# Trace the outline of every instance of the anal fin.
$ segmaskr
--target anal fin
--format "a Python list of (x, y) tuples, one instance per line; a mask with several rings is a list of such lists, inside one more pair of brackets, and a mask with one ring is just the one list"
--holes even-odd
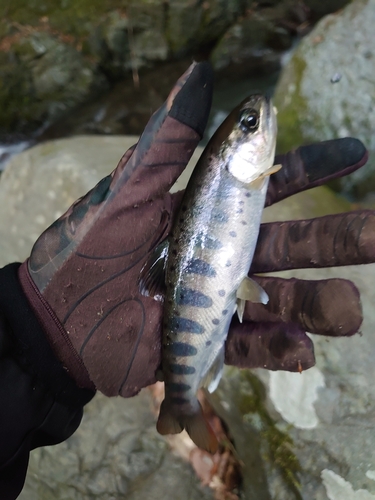
[(211, 393), (215, 391), (221, 379), (223, 371), (224, 365), (224, 344), (218, 353), (215, 360), (209, 369), (202, 382), (202, 387), (204, 387)]

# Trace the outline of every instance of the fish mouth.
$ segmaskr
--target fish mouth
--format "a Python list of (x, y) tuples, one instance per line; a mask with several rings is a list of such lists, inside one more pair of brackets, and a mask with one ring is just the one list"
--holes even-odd
[(273, 107), (270, 93), (268, 91), (264, 96), (265, 110), (265, 114), (266, 122), (269, 123), (271, 119), (271, 112), (273, 109)]

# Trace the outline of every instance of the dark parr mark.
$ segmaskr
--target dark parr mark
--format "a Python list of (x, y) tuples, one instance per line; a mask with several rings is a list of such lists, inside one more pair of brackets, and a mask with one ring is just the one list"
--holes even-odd
[(218, 325), (220, 322), (220, 320), (216, 318), (215, 317), (212, 321), (212, 322), (214, 325)]
[(208, 296), (196, 290), (188, 288), (180, 288), (177, 293), (177, 304), (182, 305), (188, 305), (196, 307), (204, 308), (208, 308), (212, 306), (212, 299)]
[(168, 385), (168, 389), (173, 392), (185, 392), (191, 389), (191, 386), (187, 384), (181, 383), (169, 383)]
[(174, 405), (182, 405), (190, 402), (189, 400), (184, 398), (178, 397), (171, 397), (170, 400), (171, 404)]
[(218, 291), (219, 296), (223, 297), (223, 295), (224, 297), (226, 293), (225, 290), (222, 289)]
[(196, 369), (192, 366), (175, 364), (170, 364), (169, 367), (169, 371), (174, 374), (179, 375), (190, 375), (195, 373)]
[(180, 357), (191, 356), (195, 356), (198, 352), (196, 348), (192, 345), (180, 342), (173, 342), (169, 347), (170, 351), (176, 356), (182, 356)]
[(207, 237), (204, 242), (204, 246), (209, 249), (217, 250), (221, 248), (223, 246), (220, 240), (209, 237)]
[(197, 322), (186, 318), (174, 316), (171, 322), (171, 330), (175, 333), (179, 333), (186, 332), (190, 333), (201, 334), (205, 331), (204, 327)]
[(215, 277), (216, 275), (216, 271), (211, 265), (204, 261), (200, 259), (192, 259), (188, 264), (186, 268), (186, 272), (190, 274), (196, 274), (203, 275), (207, 277)]
[(223, 245), (220, 240), (217, 239), (204, 233), (200, 232), (195, 236), (194, 243), (197, 248), (205, 248), (215, 250), (222, 248)]

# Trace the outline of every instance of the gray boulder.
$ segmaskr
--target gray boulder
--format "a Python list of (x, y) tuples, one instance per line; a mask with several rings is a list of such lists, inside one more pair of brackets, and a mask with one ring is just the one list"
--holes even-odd
[(97, 74), (93, 64), (71, 45), (46, 32), (34, 32), (25, 37), (22, 37), (12, 45), (12, 50), (7, 56), (1, 53), (1, 59), (6, 63), (0, 66), (0, 73), (2, 82), (0, 86), (0, 103), (2, 111), (0, 119), (0, 134), (4, 134), (15, 127), (24, 131), (32, 130), (55, 120), (64, 114), (68, 110), (83, 102), (97, 89), (104, 83), (103, 77)]
[(375, 189), (374, 161), (375, 141), (375, 66), (373, 60), (375, 56), (373, 29), (375, 21), (375, 0), (356, 0), (340, 12), (328, 16), (321, 20), (312, 32), (301, 42), (290, 61), (284, 69), (275, 93), (275, 103), (278, 109), (279, 132), (278, 145), (280, 151), (285, 151), (300, 144), (339, 137), (352, 136), (360, 138), (370, 151), (370, 160), (367, 167), (342, 180), (335, 182), (335, 186), (346, 194), (361, 200), (368, 193), (373, 193)]

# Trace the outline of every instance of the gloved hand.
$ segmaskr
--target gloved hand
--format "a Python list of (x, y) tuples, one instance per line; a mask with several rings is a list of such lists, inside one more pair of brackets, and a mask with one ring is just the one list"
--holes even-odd
[[(177, 83), (163, 106), (153, 115), (137, 145), (124, 154), (117, 168), (43, 233), (34, 246), (29, 260), (20, 267), (19, 276), (22, 287), (57, 356), (79, 387), (96, 388), (108, 396), (133, 396), (143, 387), (155, 382), (155, 373), (161, 362), (161, 334), (162, 304), (140, 294), (138, 286), (139, 273), (153, 249), (170, 231), (174, 212), (181, 198), (181, 194), (169, 195), (169, 189), (183, 170), (203, 133), (210, 108), (212, 92), (212, 72), (207, 62), (192, 65)], [(349, 335), (358, 330), (362, 320), (359, 293), (352, 283), (342, 280), (331, 280), (322, 282), (290, 281), (268, 278), (257, 278), (270, 297), (269, 307), (248, 304), (242, 326), (234, 318), (227, 343), (226, 362), (241, 366), (291, 370), (306, 369), (314, 364), (313, 346), (305, 331), (333, 335)], [(262, 225), (257, 251), (251, 272), (372, 262), (374, 213), (360, 212), (307, 221)], [(351, 172), (366, 163), (367, 153), (362, 144), (354, 139), (343, 139), (305, 147), (275, 160), (284, 167), (271, 178), (267, 203), (271, 204), (287, 196)], [(320, 299), (326, 293), (335, 298), (327, 304)]]

